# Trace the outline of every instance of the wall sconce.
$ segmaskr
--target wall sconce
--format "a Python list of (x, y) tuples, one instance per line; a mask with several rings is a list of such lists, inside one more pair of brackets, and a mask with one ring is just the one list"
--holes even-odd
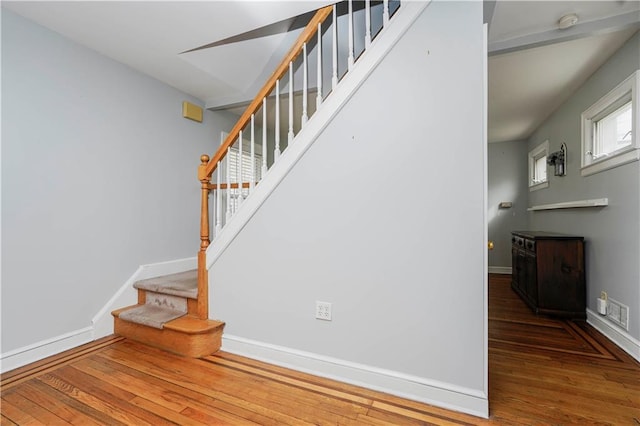
[(567, 147), (565, 143), (562, 143), (560, 151), (553, 152), (548, 156), (547, 163), (554, 166), (554, 176), (566, 176)]

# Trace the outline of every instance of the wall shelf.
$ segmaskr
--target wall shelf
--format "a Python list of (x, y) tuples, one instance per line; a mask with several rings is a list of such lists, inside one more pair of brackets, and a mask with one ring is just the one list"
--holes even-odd
[(600, 198), (598, 199), (594, 199), (573, 201), (540, 205), (533, 206), (528, 208), (527, 210), (530, 211), (553, 210), (557, 209), (580, 208), (597, 207), (601, 207), (608, 206), (608, 198)]

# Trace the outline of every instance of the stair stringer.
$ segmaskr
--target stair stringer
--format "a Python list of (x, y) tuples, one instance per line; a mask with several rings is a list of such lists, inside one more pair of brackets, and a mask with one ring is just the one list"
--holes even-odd
[(396, 44), (432, 1), (404, 2), (391, 20), (389, 25), (382, 30), (363, 54), (321, 105), (280, 156), (278, 160), (251, 193), (236, 213), (227, 223), (208, 248), (206, 266), (209, 270), (268, 198), (312, 145), (327, 126)]

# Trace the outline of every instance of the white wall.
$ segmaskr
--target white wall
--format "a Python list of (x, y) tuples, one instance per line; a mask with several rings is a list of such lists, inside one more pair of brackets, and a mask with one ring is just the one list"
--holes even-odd
[(605, 197), (609, 199), (609, 207), (599, 208), (533, 212), (529, 213), (529, 228), (534, 229), (570, 233), (584, 236), (586, 240), (586, 263), (587, 305), (590, 310), (596, 312), (596, 299), (602, 290), (606, 290), (610, 297), (630, 306), (628, 335), (636, 339), (636, 353), (640, 360), (640, 275), (638, 260), (640, 255), (640, 170), (638, 161), (586, 177), (580, 175), (581, 138), (580, 127), (580, 114), (640, 67), (640, 34), (633, 37), (587, 80), (579, 90), (538, 128), (529, 140), (529, 150), (548, 139), (551, 152), (559, 150), (561, 143), (566, 142), (568, 149), (567, 176), (557, 177), (550, 174), (548, 188), (529, 193), (529, 205), (535, 205)]
[[(486, 415), (487, 404), (486, 370), (485, 226), (483, 116), (483, 87), (482, 6), (476, 2), (433, 2), (334, 119), (212, 267), (210, 297), (212, 316), (226, 320), (226, 342), (246, 344), (326, 362), (390, 378), (403, 378), (405, 385), (424, 385), (423, 389), (384, 386), (370, 376), (357, 380), (418, 399)], [(314, 318), (315, 300), (333, 303), (333, 322), (323, 322)], [(447, 400), (429, 392), (436, 390), (458, 395)], [(343, 380), (346, 374), (334, 373)]]
[(206, 152), (212, 154), (219, 143), (220, 130), (228, 130), (234, 123), (223, 114), (206, 112), (203, 125), (180, 117), (182, 100), (198, 101), (172, 88), (70, 41), (3, 8), (2, 15), (2, 352), (6, 353), (88, 327), (92, 318), (137, 269), (139, 265), (195, 256), (199, 247), (199, 215), (200, 189), (196, 174), (200, 155)]
[[(490, 272), (497, 271), (508, 273), (511, 266), (511, 246), (510, 233), (515, 230), (524, 230), (527, 226), (527, 201), (528, 197), (527, 174), (527, 158), (528, 153), (526, 141), (511, 141), (513, 142), (492, 143), (488, 144), (488, 239), (494, 242), (494, 249), (490, 251), (488, 255)], [(513, 207), (509, 209), (499, 209), (498, 205), (502, 202), (513, 202)]]

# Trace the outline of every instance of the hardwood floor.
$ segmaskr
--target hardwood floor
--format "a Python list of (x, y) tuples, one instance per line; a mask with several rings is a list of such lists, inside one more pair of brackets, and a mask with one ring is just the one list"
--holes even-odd
[(569, 321), (534, 315), (524, 302), (517, 297), (510, 287), (510, 276), (500, 275), (490, 275), (489, 298), (489, 361), (490, 411), (492, 420), (513, 424), (591, 424), (640, 425), (640, 364), (583, 321)]
[(222, 352), (199, 359), (184, 358), (114, 336), (109, 337), (37, 363), (3, 374), (1, 385), (1, 425), (26, 424), (106, 424), (110, 425), (217, 424), (245, 425), (316, 424), (336, 425), (501, 424), (519, 425), (548, 424), (591, 424), (640, 425), (640, 364), (613, 345), (584, 322), (565, 321), (535, 316), (509, 288), (509, 276), (491, 275), (490, 283), (489, 324), (490, 404), (491, 418), (486, 420), (305, 374)]

